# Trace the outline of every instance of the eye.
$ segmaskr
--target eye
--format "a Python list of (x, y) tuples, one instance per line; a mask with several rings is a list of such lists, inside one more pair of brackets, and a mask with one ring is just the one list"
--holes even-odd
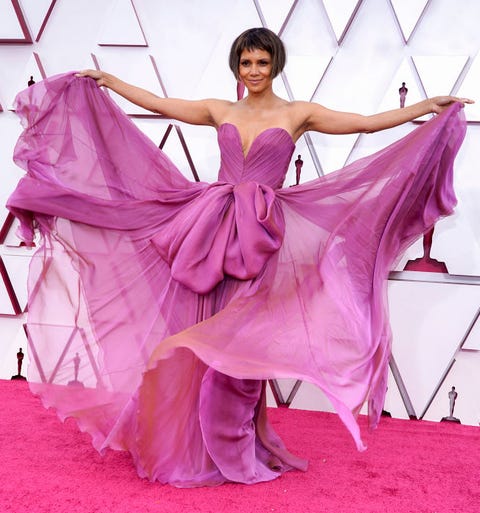
[(262, 60), (258, 63), (262, 66), (267, 66), (271, 63), (270, 62), (266, 60)]
[(246, 60), (242, 60), (240, 63), (241, 66), (245, 67), (249, 65), (250, 63), (250, 61)]

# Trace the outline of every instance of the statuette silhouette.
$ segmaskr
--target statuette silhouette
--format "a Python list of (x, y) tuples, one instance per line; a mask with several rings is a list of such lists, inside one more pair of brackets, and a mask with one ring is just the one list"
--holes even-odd
[(408, 88), (406, 87), (405, 82), (402, 82), (402, 84), (400, 88), (399, 87), (400, 104), (400, 108), (404, 108), (405, 104), (406, 96), (408, 92)]
[(17, 374), (11, 377), (12, 380), (26, 380), (26, 378), (25, 377), (21, 375), (22, 366), (24, 355), (22, 348), (19, 348), (19, 350), (17, 353)]
[(449, 415), (448, 417), (444, 417), (443, 416), (442, 421), (446, 421), (460, 423), (460, 420), (453, 415), (456, 401), (458, 394), (455, 389), (455, 386), (452, 386), (452, 387), (448, 394), (449, 400)]
[(298, 157), (296, 161), (295, 160), (296, 176), (296, 185), (299, 185), (300, 182), (301, 172), (303, 165), (303, 160), (301, 159), (301, 155), (298, 155)]
[(78, 380), (79, 371), (81, 359), (78, 352), (76, 352), (74, 359), (73, 357), (74, 371), (74, 379), (68, 382), (69, 387), (70, 386), (77, 386), (82, 387), (84, 386), (82, 382)]

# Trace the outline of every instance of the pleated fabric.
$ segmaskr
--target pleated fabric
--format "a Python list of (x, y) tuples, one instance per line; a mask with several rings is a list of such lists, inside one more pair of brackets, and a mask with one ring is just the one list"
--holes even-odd
[(227, 481), (251, 483), (273, 479), (289, 468), (306, 469), (306, 462), (289, 453), (266, 419), (265, 379), (293, 377), (313, 383), (322, 389), (351, 433), (358, 449), (364, 449), (356, 418), (363, 404), (368, 400), (371, 425), (376, 426), (384, 403), (391, 338), (385, 283), (390, 269), (408, 246), (452, 210), (456, 201), (453, 189), (453, 161), (465, 134), (465, 120), (457, 104), (385, 149), (326, 176), (294, 187), (281, 188), (295, 146), (288, 132), (273, 127), (259, 134), (245, 157), (237, 128), (227, 122), (218, 128), (221, 162), (217, 183), (190, 182), (93, 82), (70, 73), (49, 78), (18, 94), (15, 106), (25, 128), (15, 148), (15, 162), (27, 171), (6, 205), (21, 221), (21, 235), (28, 243), (37, 229), (43, 238), (30, 266), (28, 329), (32, 364), (28, 373), (31, 389), (63, 417), (75, 417), (81, 429), (89, 432), (99, 452), (108, 447), (130, 451), (140, 476), (179, 486), (215, 485)]

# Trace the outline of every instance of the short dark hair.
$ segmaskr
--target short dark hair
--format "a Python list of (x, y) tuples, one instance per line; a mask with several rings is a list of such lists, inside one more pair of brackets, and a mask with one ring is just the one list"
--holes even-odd
[(272, 78), (276, 77), (284, 68), (286, 60), (286, 52), (282, 41), (274, 32), (266, 28), (252, 28), (245, 31), (236, 38), (233, 43), (230, 51), (229, 62), (230, 67), (237, 80), (239, 79), (239, 67), (241, 54), (245, 49), (250, 50), (255, 50), (255, 49), (267, 51), (272, 56)]

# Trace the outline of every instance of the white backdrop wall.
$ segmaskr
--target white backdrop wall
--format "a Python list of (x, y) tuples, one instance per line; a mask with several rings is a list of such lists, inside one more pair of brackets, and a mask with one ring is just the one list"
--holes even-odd
[[(455, 94), (473, 97), (478, 103), (467, 108), (468, 132), (457, 161), (455, 180), (459, 202), (455, 214), (436, 225), (431, 256), (445, 263), (449, 273), (403, 271), (406, 261), (423, 255), (421, 240), (411, 248), (391, 275), (389, 294), (394, 338), (392, 369), (385, 408), (395, 416), (439, 420), (449, 413), (448, 391), (454, 385), (458, 393), (455, 414), (464, 424), (480, 424), (480, 222), (480, 177), (478, 148), (480, 140), (480, 30), (480, 2), (474, 0), (244, 0), (0, 0), (0, 201), (3, 205), (22, 173), (11, 161), (14, 144), (22, 129), (12, 109), (15, 94), (26, 86), (31, 75), (36, 80), (58, 73), (97, 66), (162, 95), (191, 98), (218, 97), (234, 100), (237, 86), (227, 64), (229, 47), (234, 37), (246, 28), (264, 25), (279, 33), (287, 46), (288, 60), (285, 73), (274, 82), (277, 93), (287, 98), (317, 101), (331, 108), (367, 114), (399, 106), (399, 88), (404, 81), (408, 88), (406, 105), (437, 94)], [(31, 355), (23, 330), (26, 302), (25, 278), (31, 251), (19, 246), (14, 224), (8, 231), (6, 208), (0, 206), (0, 226), (4, 226), (0, 249), (2, 277), (0, 284), (0, 378), (7, 379), (16, 372), (16, 353), (21, 346), (26, 353), (24, 370)], [(384, 146), (415, 128), (412, 123), (380, 133), (356, 136), (309, 135), (298, 141), (296, 155), (301, 154), (304, 161), (302, 180), (314, 178)], [(201, 180), (214, 180), (220, 162), (213, 128), (178, 125)], [(313, 385), (284, 380), (274, 388), (278, 398), (290, 401), (292, 407), (330, 410), (328, 402)], [(114, 96), (117, 101), (156, 144), (160, 144), (169, 123)], [(193, 175), (177, 131), (172, 130), (163, 148), (186, 175)], [(294, 183), (294, 167), (292, 163), (286, 186)]]

